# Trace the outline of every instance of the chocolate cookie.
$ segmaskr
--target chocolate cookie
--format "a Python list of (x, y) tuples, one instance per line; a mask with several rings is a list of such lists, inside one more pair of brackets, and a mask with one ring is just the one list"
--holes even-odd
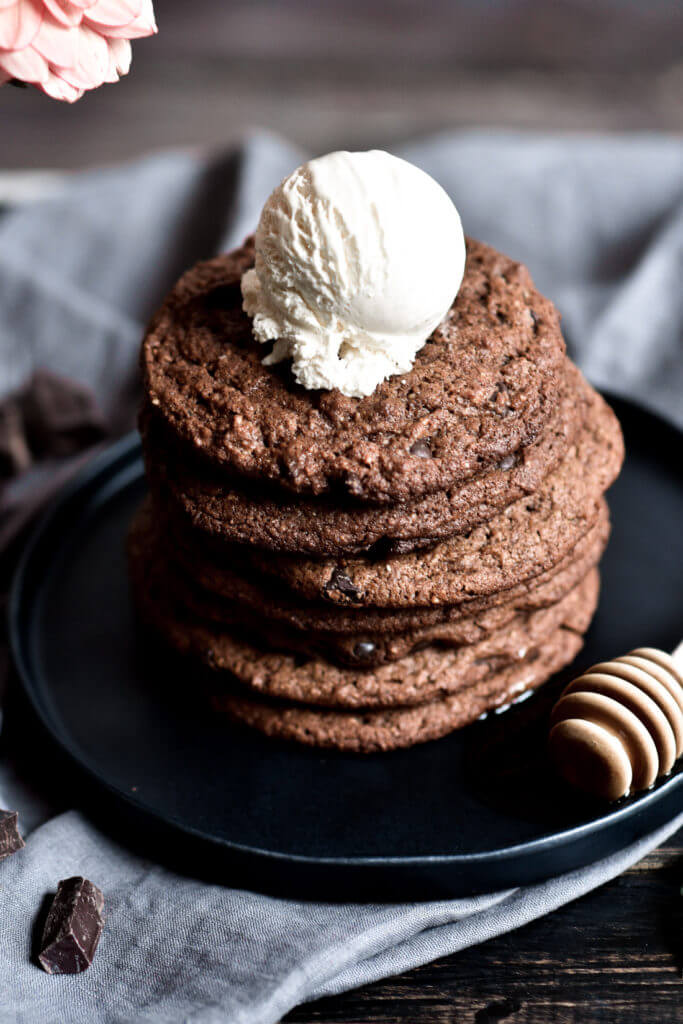
[(201, 609), (201, 619), (169, 590), (164, 568), (142, 551), (134, 554), (133, 577), (137, 580), (136, 597), (142, 616), (175, 649), (205, 663), (208, 667), (249, 688), (267, 696), (329, 706), (354, 707), (395, 706), (428, 702), (476, 682), (491, 672), (528, 656), (561, 627), (583, 634), (594, 612), (598, 593), (598, 575), (596, 570), (557, 604), (535, 612), (518, 614), (503, 628), (471, 645), (450, 648), (431, 646), (374, 669), (353, 669), (336, 667), (326, 657), (311, 655), (301, 658), (286, 652), (265, 649), (257, 640), (246, 640), (244, 630), (229, 630), (230, 623), (210, 621), (211, 607)]
[(486, 712), (512, 702), (543, 683), (553, 674), (572, 661), (582, 646), (582, 638), (573, 631), (560, 629), (531, 658), (493, 673), (475, 685), (430, 703), (397, 709), (350, 711), (322, 710), (258, 698), (238, 692), (216, 695), (213, 700), (214, 710), (227, 712), (231, 718), (271, 736), (319, 747), (366, 753), (392, 750), (439, 738), (474, 721)]
[(470, 239), (464, 280), (451, 311), (419, 352), (412, 370), (382, 382), (368, 398), (349, 398), (336, 391), (307, 391), (296, 384), (287, 364), (263, 367), (263, 347), (253, 340), (249, 318), (241, 310), (240, 277), (253, 261), (253, 244), (193, 267), (176, 285), (153, 320), (143, 343), (142, 360), (146, 397), (173, 432), (214, 464), (258, 480), (269, 480), (300, 494), (319, 495), (332, 492), (375, 503), (405, 501), (459, 484), (532, 442), (547, 422), (558, 400), (558, 382), (564, 362), (564, 344), (555, 307), (537, 292), (525, 268), (483, 244)]
[[(359, 669), (374, 668), (397, 661), (428, 648), (459, 648), (463, 656), (463, 666), (472, 659), (482, 663), (493, 656), (494, 648), (503, 659), (505, 650), (517, 652), (523, 647), (522, 632), (549, 629), (548, 623), (560, 624), (574, 605), (584, 610), (591, 604), (586, 595), (587, 589), (597, 597), (597, 574), (593, 570), (587, 577), (557, 603), (533, 610), (518, 611), (514, 602), (489, 610), (471, 618), (393, 634), (362, 634), (356, 637), (325, 633), (310, 633), (304, 636), (304, 643), (290, 649), (317, 654), (338, 665)], [(261, 622), (259, 630), (255, 635), (263, 639), (267, 632)], [(288, 632), (287, 639), (290, 644), (292, 633)]]
[(388, 633), (398, 633), (437, 626), (443, 623), (468, 622), (493, 613), (495, 609), (513, 604), (517, 610), (528, 610), (552, 604), (574, 587), (599, 560), (609, 537), (609, 518), (606, 504), (602, 500), (597, 522), (565, 557), (549, 570), (506, 590), (451, 605), (394, 609), (348, 608), (343, 606), (299, 600), (279, 587), (276, 581), (255, 575), (247, 577), (228, 567), (215, 565), (200, 549), (183, 548), (156, 530), (157, 515), (143, 506), (133, 526), (133, 539), (144, 548), (160, 543), (164, 548), (163, 557), (176, 566), (185, 577), (185, 586), (196, 584), (228, 603), (253, 610), (266, 621), (299, 630), (355, 637)]
[[(505, 629), (505, 642), (515, 651), (522, 645), (521, 637), (515, 635), (514, 619), (551, 624), (553, 629), (560, 623), (554, 621), (553, 616), (563, 615), (571, 600), (580, 599), (580, 583), (557, 602), (534, 609), (519, 609), (514, 601), (467, 619), (427, 626), (398, 633), (367, 633), (351, 636), (321, 631), (291, 629), (276, 621), (265, 619), (262, 612), (251, 610), (243, 604), (224, 600), (196, 587), (190, 580), (179, 575), (163, 558), (158, 558), (157, 574), (162, 577), (162, 588), (176, 608), (182, 609), (191, 619), (236, 633), (259, 647), (318, 656), (339, 665), (362, 669), (371, 668), (403, 658), (428, 646), (447, 647), (480, 645), (492, 634), (498, 635)], [(153, 548), (149, 551), (150, 561), (158, 557)]]
[(215, 471), (192, 456), (186, 447), (176, 445), (159, 418), (145, 408), (141, 417), (147, 472), (151, 484), (176, 513), (181, 529), (194, 528), (217, 540), (275, 551), (321, 556), (365, 553), (378, 558), (422, 548), (442, 539), (465, 531), (486, 520), (523, 495), (533, 493), (566, 452), (582, 423), (597, 416), (604, 403), (569, 361), (560, 388), (560, 400), (549, 421), (535, 442), (504, 458), (498, 465), (459, 486), (439, 491), (412, 502), (395, 505), (373, 506), (306, 498), (292, 499), (285, 493), (253, 486)]
[(562, 461), (535, 493), (517, 500), (499, 514), (464, 535), (444, 540), (429, 550), (376, 561), (365, 558), (316, 560), (251, 552), (243, 556), (250, 569), (274, 578), (295, 594), (310, 601), (326, 600), (335, 604), (392, 608), (450, 604), (506, 589), (553, 567), (577, 542), (598, 518), (600, 497), (616, 477), (623, 459), (623, 441), (618, 421), (608, 406), (602, 402), (598, 413), (584, 427)]

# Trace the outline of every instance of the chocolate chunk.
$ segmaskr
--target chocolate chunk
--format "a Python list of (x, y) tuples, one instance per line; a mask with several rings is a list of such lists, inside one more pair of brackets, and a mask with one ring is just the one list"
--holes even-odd
[(38, 958), (41, 966), (48, 974), (75, 974), (86, 970), (93, 961), (104, 924), (104, 901), (102, 892), (90, 881), (81, 877), (73, 877), (60, 882), (46, 921), (41, 944), (42, 948)]
[(0, 810), (0, 861), (23, 848), (25, 844), (18, 830), (17, 823), (17, 812), (13, 812)]
[(330, 596), (329, 592), (335, 590), (342, 594), (355, 600), (359, 600), (361, 595), (349, 577), (337, 568), (335, 568), (325, 588), (326, 594)]
[(358, 658), (363, 659), (372, 656), (376, 648), (375, 643), (368, 641), (359, 641), (354, 648), (354, 653)]
[(229, 283), (217, 286), (207, 293), (206, 298), (206, 304), (209, 309), (229, 309), (233, 308), (236, 300), (236, 296), (240, 295), (239, 281)]
[(422, 458), (432, 458), (432, 451), (428, 442), (423, 439), (419, 439), (411, 446), (409, 450), (412, 455)]
[(365, 553), (371, 558), (377, 560), (382, 560), (398, 555), (409, 554), (415, 551), (433, 547), (438, 541), (432, 537), (418, 538), (414, 538), (409, 540), (395, 539), (384, 537), (369, 548)]

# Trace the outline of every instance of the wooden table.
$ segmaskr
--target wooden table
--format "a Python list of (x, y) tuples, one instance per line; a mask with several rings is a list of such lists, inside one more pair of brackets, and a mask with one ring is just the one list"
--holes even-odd
[(339, 148), (389, 147), (396, 142), (442, 130), (493, 128), (550, 131), (683, 131), (683, 4), (678, 0), (651, 0), (627, 4), (617, 0), (492, 0), (328, 0), (315, 4), (302, 0), (156, 0), (159, 36), (135, 43), (132, 72), (116, 86), (103, 86), (72, 106), (56, 103), (33, 90), (0, 89), (0, 168), (78, 167), (127, 158), (160, 146), (226, 145), (254, 126), (276, 132), (312, 153)]
[(492, 1024), (499, 1021), (523, 1024), (676, 1024), (683, 1020), (683, 832), (611, 883), (552, 914), (518, 930), (407, 973), (346, 994), (301, 1007), (284, 1018), (288, 1024), (458, 1024)]

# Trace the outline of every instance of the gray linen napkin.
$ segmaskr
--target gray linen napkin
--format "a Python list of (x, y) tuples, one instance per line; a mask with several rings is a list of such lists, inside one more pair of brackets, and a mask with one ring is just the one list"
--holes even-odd
[[(549, 912), (619, 874), (683, 825), (683, 816), (607, 859), (543, 884), (461, 900), (385, 906), (294, 902), (209, 884), (172, 873), (114, 844), (77, 811), (51, 808), (40, 791), (32, 790), (8, 757), (0, 755), (0, 805), (19, 809), (27, 841), (27, 849), (0, 864), (0, 1021), (88, 1024), (123, 1022), (274, 1022), (299, 1002), (366, 983), (486, 939)], [(0, 213), (0, 399), (23, 387), (33, 399), (32, 380), (74, 379), (90, 430), (118, 433), (132, 423), (137, 393), (137, 352), (142, 324), (173, 279), (190, 262), (237, 243), (253, 227), (268, 190), (300, 161), (302, 154), (272, 136), (254, 136), (237, 150), (215, 157), (195, 152), (166, 153), (125, 167), (88, 172), (62, 183), (50, 177), (50, 199), (7, 202)], [(683, 141), (648, 136), (602, 139), (466, 134), (428, 140), (397, 151), (432, 173), (454, 197), (468, 232), (527, 262), (540, 288), (559, 304), (572, 353), (595, 384), (634, 398), (683, 426)], [(61, 877), (79, 873), (88, 876), (106, 891), (108, 921), (98, 957), (87, 975), (50, 979), (30, 963), (31, 929), (44, 897)], [(26, 508), (39, 485), (44, 496), (56, 472), (61, 478), (71, 465), (55, 458), (64, 448), (32, 451), (14, 440), (7, 460), (26, 472), (4, 483), (0, 498), (3, 516)]]

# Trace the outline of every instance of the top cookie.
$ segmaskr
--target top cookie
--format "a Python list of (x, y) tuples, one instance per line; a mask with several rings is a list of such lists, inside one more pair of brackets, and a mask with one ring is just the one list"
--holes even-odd
[(450, 313), (420, 351), (411, 372), (385, 380), (365, 399), (348, 398), (337, 391), (308, 391), (296, 384), (287, 364), (263, 367), (264, 347), (253, 340), (249, 318), (241, 310), (240, 278), (253, 261), (252, 242), (228, 254), (197, 265), (181, 278), (152, 321), (142, 347), (144, 384), (148, 399), (179, 438), (192, 443), (205, 458), (231, 472), (270, 481), (298, 493), (318, 495), (342, 491), (362, 502), (385, 503), (412, 499), (461, 482), (534, 440), (554, 409), (564, 350), (558, 316), (552, 304), (537, 292), (526, 269), (482, 243), (469, 240), (465, 278)]

